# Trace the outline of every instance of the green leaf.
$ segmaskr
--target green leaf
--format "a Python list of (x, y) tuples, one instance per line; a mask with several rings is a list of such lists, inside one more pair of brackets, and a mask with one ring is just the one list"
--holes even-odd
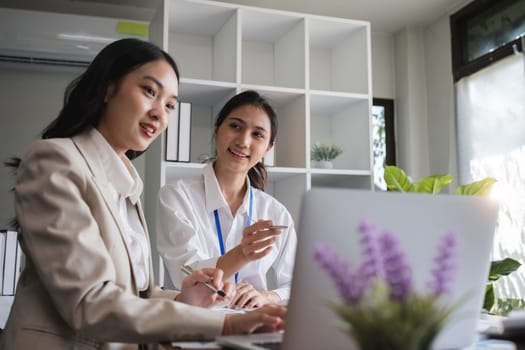
[(521, 263), (511, 258), (504, 258), (506, 259), (493, 261), (492, 260), (489, 275), (489, 280), (494, 281), (498, 280), (501, 276), (505, 276), (517, 270), (521, 265)]
[(496, 302), (491, 311), (491, 313), (501, 316), (508, 316), (509, 312), (516, 310), (523, 310), (525, 307), (525, 302), (523, 299), (509, 298), (504, 299), (500, 298), (496, 298)]
[(449, 185), (452, 181), (452, 176), (447, 174), (443, 174), (439, 175), (434, 175), (424, 178), (418, 182), (415, 186), (415, 192), (427, 193), (434, 194), (440, 193), (443, 188)]
[(483, 308), (489, 312), (490, 312), (492, 308), (496, 302), (496, 299), (494, 291), (493, 284), (489, 282), (486, 286), (486, 290), (484, 299)]
[(489, 195), (493, 186), (497, 180), (489, 177), (479, 181), (474, 182), (470, 184), (463, 185), (459, 187), (455, 190), (454, 194), (465, 195), (474, 195), (485, 196)]
[(384, 179), (387, 185), (388, 189), (392, 191), (403, 192), (415, 192), (415, 186), (411, 177), (406, 174), (402, 169), (395, 166), (386, 166), (384, 170)]

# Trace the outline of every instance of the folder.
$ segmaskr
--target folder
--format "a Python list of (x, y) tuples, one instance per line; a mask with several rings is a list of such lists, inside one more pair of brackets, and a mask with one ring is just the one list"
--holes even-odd
[(179, 130), (178, 157), (178, 161), (183, 162), (190, 162), (190, 156), (191, 134), (191, 107), (192, 107), (190, 103), (181, 102), (179, 108)]
[(4, 263), (3, 277), (2, 286), (2, 295), (13, 295), (15, 290), (16, 280), (15, 280), (17, 276), (16, 271), (17, 261), (17, 257), (19, 257), (19, 248), (17, 236), (17, 231), (7, 231), (6, 234), (5, 246)]
[(166, 132), (166, 161), (178, 161), (179, 128), (179, 119), (180, 103), (178, 103), (174, 112), (170, 116), (168, 122), (168, 126)]

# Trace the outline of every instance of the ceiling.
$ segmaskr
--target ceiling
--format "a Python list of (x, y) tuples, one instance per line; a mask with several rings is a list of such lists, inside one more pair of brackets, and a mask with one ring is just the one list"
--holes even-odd
[[(371, 31), (393, 33), (407, 26), (424, 26), (431, 23), (442, 16), (453, 13), (471, 0), (230, 0), (226, 1), (222, 0), (224, 2), (314, 14), (335, 17), (364, 20), (371, 21)], [(94, 15), (99, 16), (111, 16), (112, 10), (118, 8), (119, 17), (126, 15), (131, 19), (142, 20), (149, 20), (153, 15), (153, 9), (160, 0), (0, 0), (0, 7), (7, 7)], [(122, 7), (117, 5), (126, 3), (126, 10), (122, 12)]]
[(283, 10), (328, 16), (371, 21), (371, 31), (393, 33), (407, 26), (424, 26), (433, 22), (444, 15), (452, 14), (471, 0), (229, 0), (225, 2)]

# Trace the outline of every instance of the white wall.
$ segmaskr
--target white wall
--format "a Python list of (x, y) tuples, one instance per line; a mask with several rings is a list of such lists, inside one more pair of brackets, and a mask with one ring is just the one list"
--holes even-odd
[(429, 136), (429, 166), (431, 174), (444, 173), (449, 173), (457, 180), (455, 121), (455, 97), (452, 70), (452, 64), (449, 16), (444, 16), (424, 30), (425, 47), (425, 65), (427, 88), (427, 102)]
[(398, 154), (396, 158), (400, 167), (417, 179), (428, 175), (429, 169), (428, 159), (429, 155), (428, 150), (427, 93), (426, 89), (424, 39), (422, 34), (422, 30), (418, 28), (406, 28), (396, 34), (395, 38), (396, 64), (396, 125), (396, 137)]
[(390, 98), (394, 99), (397, 156), (398, 164), (416, 179), (432, 174), (443, 173), (450, 173), (457, 179), (456, 162), (454, 100), (450, 40), (449, 17), (448, 14), (425, 28), (415, 27), (406, 28), (394, 34), (372, 32), (372, 59), (373, 93), (374, 97)]
[(380, 98), (395, 99), (395, 52), (393, 34), (380, 32), (371, 32), (372, 64), (372, 77), (373, 97)]
[(0, 168), (0, 228), (4, 228), (9, 220), (14, 217), (13, 197), (9, 190), (14, 186), (14, 177), (2, 163), (12, 156), (22, 156), (30, 143), (35, 139), (40, 137), (41, 130), (58, 114), (62, 104), (63, 91), (69, 82), (74, 76), (73, 72), (43, 70), (39, 69), (24, 69), (0, 68), (0, 106), (2, 106), (0, 136), (2, 143), (0, 151), (0, 160), (2, 164)]

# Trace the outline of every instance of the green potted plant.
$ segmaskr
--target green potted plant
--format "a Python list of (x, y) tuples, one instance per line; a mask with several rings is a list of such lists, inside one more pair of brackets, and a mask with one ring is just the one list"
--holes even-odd
[(343, 152), (343, 148), (338, 145), (334, 144), (314, 143), (311, 148), (311, 160), (314, 160), (313, 166), (320, 168), (333, 168), (332, 160), (339, 156)]
[[(384, 179), (387, 185), (388, 190), (402, 192), (414, 192), (434, 194), (438, 194), (447, 186), (452, 182), (452, 176), (448, 174), (444, 174), (432, 175), (415, 182), (401, 168), (394, 166), (386, 166), (384, 172)], [(483, 308), (490, 312), (497, 312), (498, 303), (505, 304), (503, 301), (498, 300), (494, 292), (493, 283), (501, 277), (508, 275), (518, 269), (522, 263), (510, 258), (506, 258), (502, 260), (492, 261), (490, 269), (487, 283)], [(492, 188), (496, 180), (490, 177), (475, 182), (457, 187), (453, 194), (460, 195), (479, 195), (484, 196), (489, 195)]]

